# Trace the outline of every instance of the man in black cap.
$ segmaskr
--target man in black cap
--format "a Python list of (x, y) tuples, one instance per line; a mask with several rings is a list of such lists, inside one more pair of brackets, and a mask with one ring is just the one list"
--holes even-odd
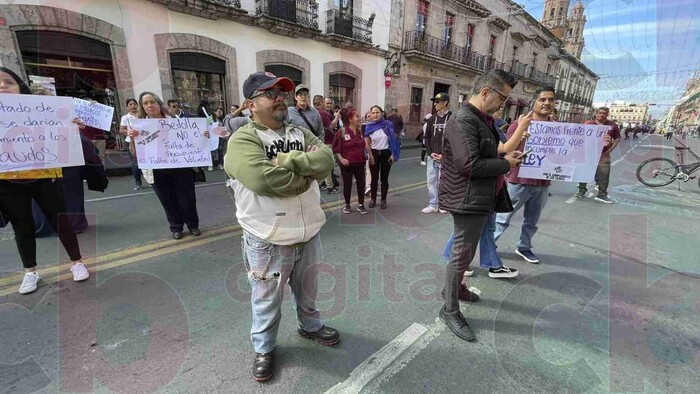
[(237, 219), (243, 230), (243, 258), (252, 290), (251, 301), (253, 316), (251, 339), (256, 353), (253, 366), (253, 378), (257, 381), (270, 380), (273, 372), (273, 352), (281, 317), (281, 308), (285, 284), (289, 283), (297, 313), (299, 335), (327, 346), (335, 345), (341, 339), (338, 330), (325, 326), (316, 307), (318, 264), (322, 259), (319, 231), (326, 221), (325, 214), (321, 208), (318, 181), (324, 178), (334, 166), (334, 157), (331, 150), (305, 127), (285, 123), (287, 116), (286, 99), (293, 88), (293, 82), (287, 78), (279, 78), (270, 73), (259, 72), (250, 75), (243, 85), (243, 90), (251, 116), (250, 121), (230, 137), (224, 163), (226, 173), (231, 177), (228, 183), (235, 193)]
[(428, 214), (437, 212), (444, 213), (448, 212), (438, 208), (438, 191), (440, 175), (440, 169), (442, 157), (443, 134), (445, 125), (452, 115), (452, 112), (447, 109), (449, 104), (450, 98), (447, 93), (439, 93), (430, 101), (433, 101), (436, 113), (427, 122), (425, 130), (424, 138), (427, 156), (427, 183), (429, 194), (429, 205), (422, 210), (422, 213)]

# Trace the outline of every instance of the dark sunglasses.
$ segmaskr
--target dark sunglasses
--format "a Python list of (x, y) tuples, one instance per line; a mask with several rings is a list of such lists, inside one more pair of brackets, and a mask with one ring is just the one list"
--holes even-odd
[(271, 90), (267, 90), (259, 93), (250, 97), (250, 99), (256, 98), (257, 97), (264, 96), (267, 98), (272, 99), (276, 99), (281, 96), (285, 99), (289, 98), (290, 92), (286, 91)]

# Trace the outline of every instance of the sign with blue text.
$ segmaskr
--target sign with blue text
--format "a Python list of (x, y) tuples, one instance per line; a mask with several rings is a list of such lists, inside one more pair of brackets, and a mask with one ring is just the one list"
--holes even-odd
[(105, 105), (95, 102), (74, 98), (74, 108), (76, 116), (80, 118), (83, 121), (85, 125), (110, 132), (113, 118), (114, 108), (110, 106)]
[(164, 118), (160, 119), (130, 119), (131, 128), (138, 130), (140, 134), (134, 138), (138, 161), (138, 167), (142, 169), (157, 169), (211, 166), (210, 142), (208, 137), (203, 134), (207, 131), (207, 123), (205, 118)]
[(524, 152), (531, 151), (524, 158), (519, 171), (519, 177), (524, 178), (565, 181), (572, 182), (593, 182), (597, 166), (602, 152), (605, 147), (605, 136), (608, 131), (608, 126), (567, 123), (533, 121), (528, 130), (530, 134), (524, 148)]
[(6, 172), (39, 169), (49, 169), (85, 165), (78, 125), (74, 124), (73, 99), (68, 97), (13, 94), (0, 94), (0, 172)]

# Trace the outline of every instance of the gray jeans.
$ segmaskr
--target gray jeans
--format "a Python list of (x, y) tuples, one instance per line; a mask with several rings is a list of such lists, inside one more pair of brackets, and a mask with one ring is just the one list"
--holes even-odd
[[(598, 197), (607, 197), (608, 193), (607, 192), (609, 184), (609, 180), (611, 169), (611, 158), (609, 153), (602, 153), (595, 175), (595, 180), (598, 186)], [(579, 183), (579, 191), (585, 193), (587, 190), (587, 184), (582, 182), (583, 183)]]
[(446, 268), (445, 285), (445, 303), (444, 308), (446, 312), (453, 312), (459, 310), (458, 292), (461, 284), (464, 273), (468, 268), (476, 253), (480, 237), (483, 229), (489, 216), (485, 215), (466, 215), (453, 213), (454, 227), (454, 241), (450, 255), (449, 263)]

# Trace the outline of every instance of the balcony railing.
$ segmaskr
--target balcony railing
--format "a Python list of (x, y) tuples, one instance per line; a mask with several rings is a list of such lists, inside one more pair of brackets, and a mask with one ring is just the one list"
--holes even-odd
[[(406, 33), (404, 48), (406, 51), (413, 50), (438, 57), (455, 62), (484, 71), (489, 67), (492, 58), (469, 50), (432, 36), (423, 33), (419, 31), (410, 31)], [(503, 63), (494, 62), (495, 65), (503, 66)]]
[(486, 68), (487, 71), (494, 70), (506, 70), (506, 66), (505, 63), (496, 61), (496, 59), (492, 57), (488, 57), (487, 59)]
[(525, 64), (521, 63), (517, 61), (513, 61), (511, 65), (511, 73), (524, 78), (530, 78), (528, 66)]
[(318, 5), (316, 2), (312, 3), (308, 0), (255, 0), (256, 16), (264, 16), (277, 19), (315, 29), (318, 29)]
[(235, 8), (241, 8), (241, 5), (240, 0), (208, 0), (208, 1), (222, 5)]
[(335, 34), (347, 37), (359, 41), (368, 43), (372, 43), (372, 28), (375, 15), (374, 12), (369, 19), (364, 19), (336, 9), (333, 9), (326, 11), (326, 34)]

